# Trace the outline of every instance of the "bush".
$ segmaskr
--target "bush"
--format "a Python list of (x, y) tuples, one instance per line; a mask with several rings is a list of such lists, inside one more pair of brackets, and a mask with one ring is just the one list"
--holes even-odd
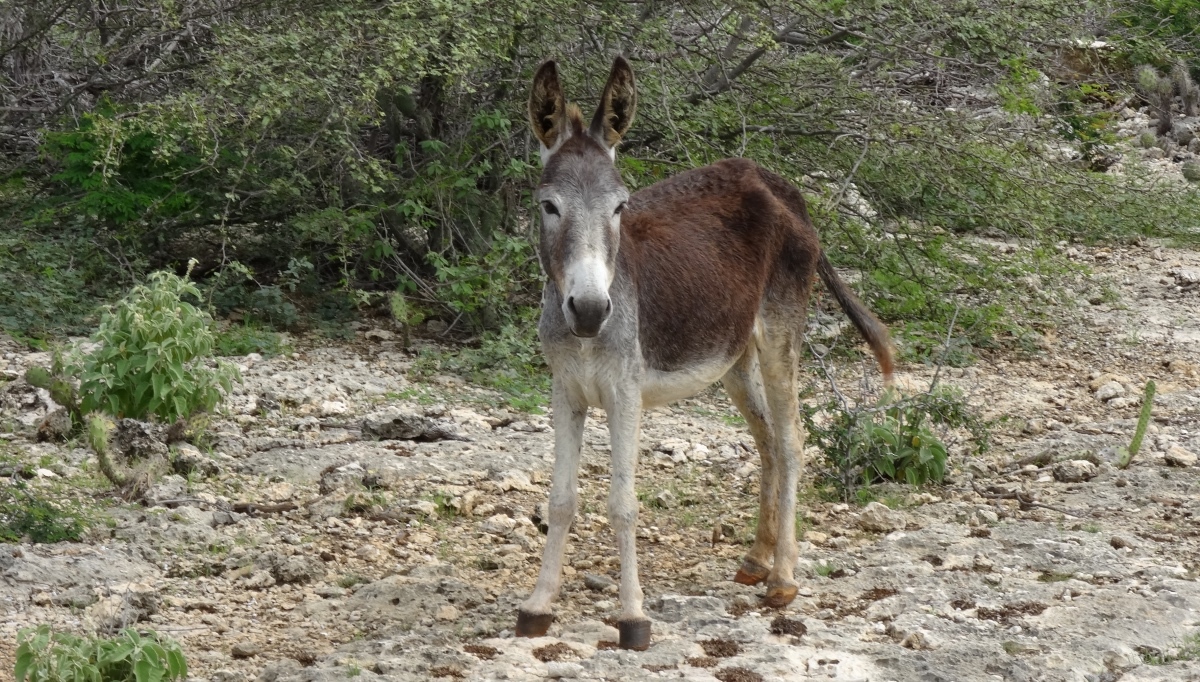
[[(919, 395), (903, 398), (889, 390), (875, 406), (850, 406), (838, 400), (804, 408), (802, 416), (811, 438), (822, 451), (826, 465), (826, 478), (848, 499), (858, 487), (886, 481), (896, 481), (916, 486), (942, 482), (947, 469), (948, 449), (934, 427), (967, 428), (976, 453), (985, 452), (989, 445), (989, 423), (983, 421), (970, 409), (958, 391), (944, 387), (937, 387)], [(824, 412), (828, 419), (816, 418)]]
[(34, 543), (54, 543), (64, 541), (79, 541), (87, 528), (86, 521), (79, 511), (49, 499), (39, 490), (31, 488), (25, 483), (14, 477), (12, 484), (0, 486), (0, 542), (20, 542), (26, 539)]
[(214, 370), (204, 364), (213, 357), (215, 342), (211, 317), (186, 299), (199, 300), (200, 291), (187, 280), (169, 272), (156, 272), (150, 276), (147, 284), (137, 286), (124, 298), (106, 311), (92, 340), (99, 345), (89, 353), (76, 353), (64, 370), (79, 379), (80, 409), (84, 412), (101, 411), (116, 417), (142, 419), (151, 414), (168, 423), (187, 418), (197, 412), (211, 410), (221, 400), (221, 389), (228, 392), (233, 381), (239, 378), (236, 367), (219, 359)]
[(135, 629), (126, 629), (114, 638), (83, 637), (68, 633), (52, 631), (47, 624), (35, 629), (23, 629), (18, 635), (15, 670), (15, 682), (159, 682), (186, 679), (188, 670), (186, 660), (178, 644), (151, 631), (140, 635)]

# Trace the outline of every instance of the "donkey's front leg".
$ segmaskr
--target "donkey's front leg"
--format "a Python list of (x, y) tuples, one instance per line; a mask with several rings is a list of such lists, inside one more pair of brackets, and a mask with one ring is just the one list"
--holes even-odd
[(550, 607), (560, 589), (562, 568), (568, 532), (576, 513), (578, 498), (578, 481), (577, 476), (583, 431), (587, 410), (586, 403), (578, 400), (561, 381), (555, 378), (552, 390), (553, 421), (555, 442), (555, 458), (548, 510), (548, 532), (538, 579), (533, 593), (523, 604), (518, 613), (516, 632), (517, 636), (536, 637), (545, 635), (553, 619)]
[(621, 611), (618, 623), (620, 648), (645, 651), (650, 645), (650, 622), (643, 612), (643, 595), (638, 576), (636, 533), (638, 509), (635, 487), (641, 412), (641, 390), (631, 382), (631, 387), (617, 387), (608, 397), (605, 406), (608, 417), (612, 451), (612, 476), (608, 506), (609, 518), (617, 543), (621, 568), (619, 594)]

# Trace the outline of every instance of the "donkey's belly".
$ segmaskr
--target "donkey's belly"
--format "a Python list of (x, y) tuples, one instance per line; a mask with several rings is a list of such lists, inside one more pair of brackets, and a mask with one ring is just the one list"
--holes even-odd
[(654, 407), (693, 396), (719, 380), (735, 362), (736, 358), (722, 358), (707, 361), (688, 368), (672, 371), (665, 371), (649, 368), (644, 371), (641, 388), (643, 407)]

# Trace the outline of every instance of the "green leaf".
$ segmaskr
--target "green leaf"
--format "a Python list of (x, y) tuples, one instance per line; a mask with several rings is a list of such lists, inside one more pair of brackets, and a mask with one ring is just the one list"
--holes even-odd
[(14, 670), (16, 682), (24, 682), (27, 673), (34, 661), (34, 655), (30, 650), (25, 650), (18, 653)]

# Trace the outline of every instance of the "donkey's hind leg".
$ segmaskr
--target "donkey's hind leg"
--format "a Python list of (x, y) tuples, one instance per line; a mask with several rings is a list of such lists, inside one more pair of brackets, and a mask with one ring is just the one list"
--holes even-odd
[(775, 467), (776, 452), (758, 354), (756, 342), (753, 338), (744, 353), (721, 380), (735, 405), (746, 420), (761, 457), (760, 492), (760, 510), (754, 543), (734, 578), (736, 582), (748, 585), (758, 584), (768, 577), (776, 545), (778, 488)]
[[(792, 575), (799, 555), (795, 529), (797, 487), (800, 469), (803, 465), (805, 432), (799, 418), (798, 384), (799, 378), (799, 344), (803, 331), (796, 328), (794, 310), (767, 311), (765, 339), (760, 350), (762, 373), (776, 451), (773, 474), (776, 481), (776, 539), (773, 565), (767, 580), (766, 605), (777, 608), (785, 606), (795, 598), (799, 586)], [(807, 296), (802, 296), (803, 303), (807, 303)], [(806, 304), (798, 308), (804, 312)]]

